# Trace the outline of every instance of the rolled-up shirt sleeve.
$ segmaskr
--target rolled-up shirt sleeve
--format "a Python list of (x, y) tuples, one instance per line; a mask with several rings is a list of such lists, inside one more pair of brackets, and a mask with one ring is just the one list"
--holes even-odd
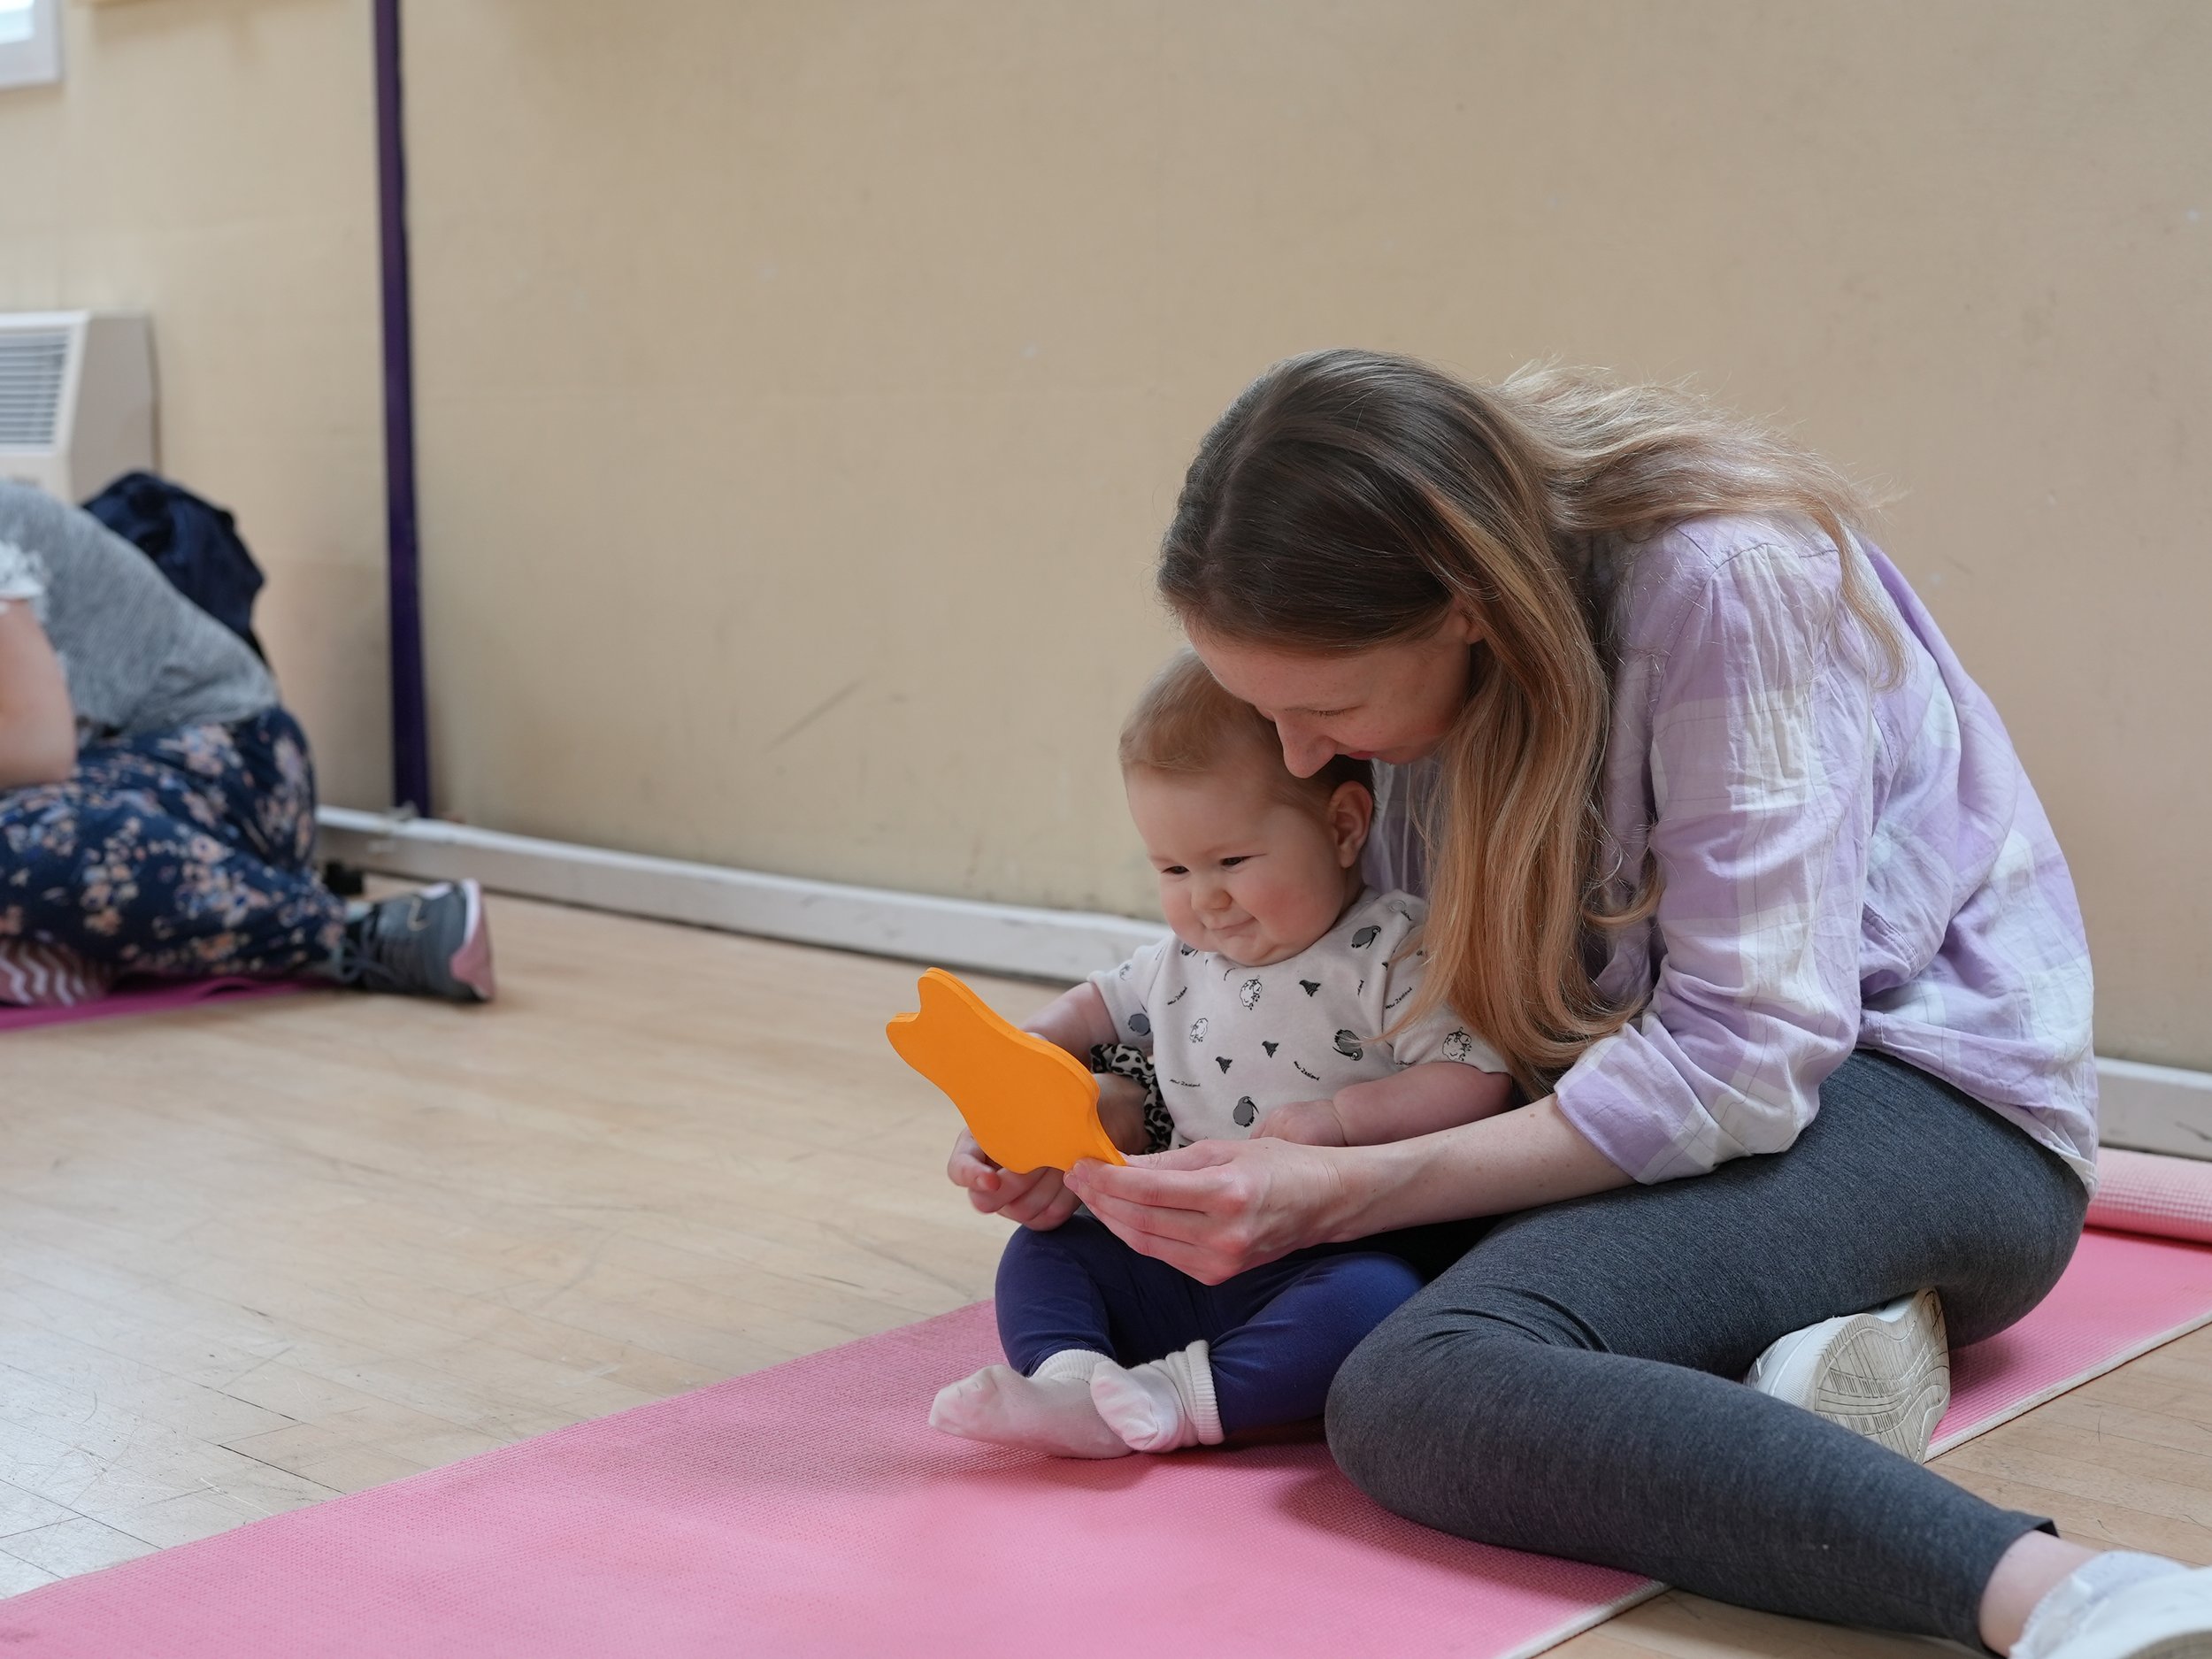
[(1820, 1084), (1852, 1051), (1860, 1025), (1859, 948), (1870, 836), (1876, 726), (1872, 667), (1835, 624), (1838, 569), (1832, 551), (1786, 543), (1744, 546), (1717, 562), (1682, 604), (1680, 629), (1654, 665), (1647, 780), (1654, 815), (1648, 837), (1663, 886), (1655, 919), (1657, 957), (1649, 1001), (1633, 1022), (1590, 1047), (1558, 1082), (1557, 1105), (1571, 1124), (1624, 1171), (1645, 1183), (1701, 1173), (1731, 1158), (1786, 1149), (1816, 1113)]

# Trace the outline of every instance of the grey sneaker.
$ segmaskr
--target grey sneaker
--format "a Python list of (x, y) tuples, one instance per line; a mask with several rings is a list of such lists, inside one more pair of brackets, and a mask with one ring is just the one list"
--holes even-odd
[(1939, 1300), (1934, 1290), (1924, 1290), (1868, 1311), (1827, 1320), (1782, 1337), (1761, 1356), (1744, 1381), (1753, 1388), (1804, 1408), (1918, 1462), (1924, 1462), (1935, 1429), (1950, 1401), (1950, 1379), (1946, 1329)]
[(491, 951), (480, 888), (475, 880), (441, 884), (374, 903), (346, 924), (335, 975), (341, 983), (366, 990), (434, 996), (458, 1002), (489, 1002), (495, 993)]

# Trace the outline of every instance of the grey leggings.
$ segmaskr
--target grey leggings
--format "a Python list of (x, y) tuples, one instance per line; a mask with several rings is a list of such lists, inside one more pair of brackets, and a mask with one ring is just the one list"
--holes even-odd
[(1861, 1051), (1823, 1086), (1819, 1116), (1787, 1152), (1729, 1163), (1708, 1176), (1592, 1196), (1502, 1219), (1439, 1279), (1374, 1331), (1339, 1372), (1328, 1401), (1327, 1435), (1337, 1462), (1366, 1493), (1398, 1513), (1467, 1538), (1630, 1570), (1730, 1602), (1782, 1613), (1949, 1638), (1976, 1647), (1978, 1599), (1999, 1557), (2024, 1533), (2049, 1523), (1996, 1508), (1870, 1441), (1737, 1383), (1765, 1346), (1786, 1332), (1933, 1285), (1940, 1293), (1954, 1344), (1978, 1341), (2017, 1321), (2045, 1295), (2071, 1257), (2086, 1204), (2082, 1184), (2059, 1159), (1953, 1088), (1898, 1062)]

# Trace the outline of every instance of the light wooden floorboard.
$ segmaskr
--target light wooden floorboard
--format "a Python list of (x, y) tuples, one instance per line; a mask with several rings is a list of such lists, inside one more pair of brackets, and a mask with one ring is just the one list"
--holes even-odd
[[(964, 1305), (987, 1294), (1004, 1227), (970, 1212), (941, 1180), (950, 1109), (889, 1053), (882, 1023), (913, 1001), (913, 966), (516, 901), (493, 902), (503, 996), (489, 1010), (329, 993), (0, 1035), (0, 1594), (9, 1594)], [(1993, 1500), (2054, 1514), (2070, 1533), (2212, 1561), (2212, 1331), (2145, 1357), (1952, 1453), (1938, 1467)], [(1766, 1617), (1671, 1593), (1567, 1645), (1577, 1659), (1925, 1653), (1924, 1646)], [(998, 1007), (1016, 1016), (1047, 999), (1046, 987), (979, 979)]]

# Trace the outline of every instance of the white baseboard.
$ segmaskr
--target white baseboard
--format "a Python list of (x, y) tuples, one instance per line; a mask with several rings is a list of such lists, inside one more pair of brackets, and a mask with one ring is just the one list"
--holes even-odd
[[(369, 871), (427, 880), (472, 877), (497, 891), (741, 933), (988, 972), (1069, 981), (1114, 964), (1162, 935), (1160, 925), (1119, 916), (1011, 906), (789, 878), (515, 835), (431, 819), (404, 818), (341, 808), (324, 808), (319, 814), (323, 855)], [(2109, 1145), (2212, 1159), (2212, 1073), (2100, 1058), (2103, 1138)]]
[(2099, 1057), (2101, 1140), (2108, 1145), (2212, 1160), (2212, 1073)]
[(427, 880), (472, 878), (495, 891), (787, 941), (910, 959), (928, 964), (1069, 981), (1114, 965), (1164, 933), (1161, 925), (1118, 916), (1013, 906), (790, 878), (510, 834), (432, 819), (404, 818), (327, 806), (319, 813), (321, 855), (372, 872)]

